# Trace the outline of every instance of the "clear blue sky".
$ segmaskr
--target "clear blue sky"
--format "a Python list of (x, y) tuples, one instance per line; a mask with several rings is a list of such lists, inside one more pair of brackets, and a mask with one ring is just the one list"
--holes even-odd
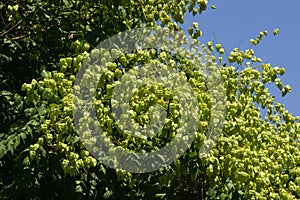
[[(284, 103), (287, 109), (295, 115), (300, 115), (300, 0), (278, 1), (280, 0), (210, 0), (208, 9), (201, 14), (193, 17), (189, 16), (189, 21), (198, 21), (199, 27), (203, 32), (203, 40), (205, 41), (213, 39), (217, 42), (223, 44), (227, 51), (231, 51), (235, 47), (242, 49), (249, 49), (249, 38), (256, 38), (260, 31), (268, 30), (269, 34), (268, 37), (263, 38), (262, 42), (254, 48), (256, 56), (262, 58), (264, 62), (272, 63), (272, 66), (286, 67), (286, 72), (282, 79), (285, 84), (289, 84), (292, 88), (292, 92), (281, 98), (281, 94), (278, 90), (270, 89), (272, 95), (276, 96), (277, 101)], [(281, 33), (277, 36), (273, 36), (273, 30), (278, 27)], [(209, 7), (214, 5), (218, 8), (214, 10)]]

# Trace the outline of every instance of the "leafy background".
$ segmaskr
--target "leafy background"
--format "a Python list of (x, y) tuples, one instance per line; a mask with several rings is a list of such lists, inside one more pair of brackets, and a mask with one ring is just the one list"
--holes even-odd
[[(280, 199), (299, 199), (300, 187), (299, 117), (294, 116), (286, 110), (284, 105), (275, 101), (267, 88), (271, 84), (278, 92), (278, 96), (284, 96), (290, 92), (290, 86), (283, 84), (280, 78), (284, 75), (285, 69), (266, 63), (251, 49), (225, 47), (214, 40), (203, 44), (207, 54), (216, 55), (216, 60), (220, 65), (220, 72), (227, 90), (226, 97), (227, 114), (223, 132), (216, 146), (207, 157), (200, 159), (198, 152), (205, 135), (208, 119), (204, 118), (197, 132), (197, 138), (186, 154), (169, 166), (154, 172), (142, 174), (133, 174), (118, 170), (108, 168), (92, 157), (82, 144), (74, 128), (72, 114), (72, 88), (76, 74), (88, 52), (101, 41), (121, 31), (142, 26), (152, 26), (159, 23), (172, 29), (179, 30), (187, 11), (197, 16), (211, 12), (207, 0), (180, 0), (98, 1), (94, 0), (88, 1), (64, 0), (36, 1), (31, 0), (15, 1), (7, 0), (0, 3), (1, 32), (0, 37), (0, 63), (1, 79), (0, 86), (1, 112), (0, 133), (0, 183), (2, 199), (153, 199)], [(147, 53), (133, 52), (130, 56), (114, 61), (118, 68), (112, 67), (104, 78), (108, 85), (120, 75), (121, 65), (128, 65), (128, 70), (139, 60), (160, 58), (160, 52), (151, 57)], [(267, 27), (268, 32), (263, 29), (251, 35), (253, 47), (279, 32)], [(195, 77), (188, 79), (193, 84), (193, 89), (199, 91), (199, 96), (209, 102), (203, 79)], [(104, 124), (109, 130), (112, 122), (109, 110), (100, 98), (98, 112), (103, 114)], [(206, 34), (201, 24), (194, 23), (187, 29), (193, 38), (199, 39)], [(194, 72), (182, 68), (183, 72), (187, 75)], [(124, 146), (132, 142), (128, 139)], [(265, 109), (263, 116), (260, 109)], [(169, 57), (170, 61), (175, 58)]]

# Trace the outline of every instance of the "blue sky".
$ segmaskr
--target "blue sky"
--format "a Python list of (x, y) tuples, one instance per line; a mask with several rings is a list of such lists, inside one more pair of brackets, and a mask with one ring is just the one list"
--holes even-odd
[[(292, 88), (292, 92), (281, 98), (281, 93), (274, 89), (270, 89), (271, 94), (276, 96), (277, 101), (285, 104), (286, 108), (295, 115), (300, 115), (300, 26), (300, 0), (294, 0), (287, 1), (271, 0), (211, 0), (208, 5), (214, 5), (218, 8), (214, 10), (209, 7), (200, 15), (189, 17), (189, 21), (195, 21), (199, 23), (199, 28), (203, 33), (203, 41), (211, 40), (211, 39), (222, 44), (229, 53), (235, 46), (241, 49), (245, 49), (250, 48), (249, 39), (256, 38), (260, 31), (268, 30), (269, 35), (263, 38), (262, 42), (257, 47), (251, 47), (255, 50), (256, 56), (262, 58), (264, 62), (271, 63), (273, 66), (286, 67), (286, 72), (282, 79), (285, 84), (289, 84)], [(277, 36), (273, 36), (273, 30), (278, 27), (281, 33)]]

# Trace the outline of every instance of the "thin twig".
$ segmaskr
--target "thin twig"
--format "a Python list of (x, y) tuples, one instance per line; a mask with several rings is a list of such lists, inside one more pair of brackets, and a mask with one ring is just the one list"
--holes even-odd
[(2, 37), (6, 35), (12, 31), (16, 28), (17, 28), (18, 25), (23, 22), (23, 19), (22, 19), (19, 21), (13, 26), (8, 30), (1, 34), (0, 37)]
[(18, 40), (26, 38), (31, 36), (34, 35), (50, 30), (52, 28), (60, 26), (62, 23), (62, 22), (55, 25), (51, 25), (47, 27), (40, 30), (41, 31), (36, 31), (30, 34), (23, 35), (15, 37), (14, 37), (10, 40)]

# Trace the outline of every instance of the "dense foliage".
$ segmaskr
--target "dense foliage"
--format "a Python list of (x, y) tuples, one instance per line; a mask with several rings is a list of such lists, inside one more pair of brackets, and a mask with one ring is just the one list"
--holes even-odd
[[(209, 155), (199, 157), (199, 153), (210, 119), (211, 101), (204, 78), (189, 67), (189, 61), (162, 51), (144, 50), (136, 50), (111, 62), (101, 80), (95, 105), (100, 124), (107, 134), (117, 144), (125, 148), (138, 151), (144, 148), (153, 148), (162, 146), (173, 138), (176, 133), (179, 112), (176, 99), (170, 91), (158, 85), (151, 85), (140, 88), (131, 99), (132, 117), (140, 125), (149, 123), (148, 108), (157, 102), (167, 110), (168, 123), (163, 127), (161, 137), (148, 143), (121, 134), (116, 130), (109, 105), (113, 88), (120, 77), (137, 65), (149, 62), (157, 62), (173, 67), (179, 67), (198, 97), (201, 120), (195, 141), (185, 154), (169, 166), (150, 173), (135, 174), (109, 168), (98, 161), (88, 152), (82, 143), (74, 127), (73, 118), (72, 96), (75, 77), (85, 58), (92, 53), (91, 49), (105, 39), (119, 32), (143, 26), (147, 27), (158, 25), (181, 31), (181, 26), (188, 11), (195, 15), (207, 9), (208, 2), (204, 0), (163, 0), (81, 1), (77, 0), (37, 1), (28, 0), (12, 1), (0, 2), (1, 27), (0, 38), (0, 97), (1, 101), (0, 144), (0, 195), (1, 199), (122, 199), (275, 199), (300, 199), (300, 181), (299, 118), (292, 115), (268, 92), (268, 85), (273, 84), (285, 95), (291, 90), (290, 86), (282, 83), (280, 77), (285, 73), (285, 69), (266, 63), (256, 57), (253, 49), (242, 50), (235, 48), (226, 55), (223, 45), (210, 42), (203, 45), (203, 49), (218, 65), (226, 91), (226, 117), (222, 133)], [(202, 33), (196, 22), (187, 31), (195, 40), (201, 40)], [(250, 39), (250, 44), (257, 45), (268, 32), (263, 30), (255, 39)], [(277, 28), (272, 34), (278, 35)]]

